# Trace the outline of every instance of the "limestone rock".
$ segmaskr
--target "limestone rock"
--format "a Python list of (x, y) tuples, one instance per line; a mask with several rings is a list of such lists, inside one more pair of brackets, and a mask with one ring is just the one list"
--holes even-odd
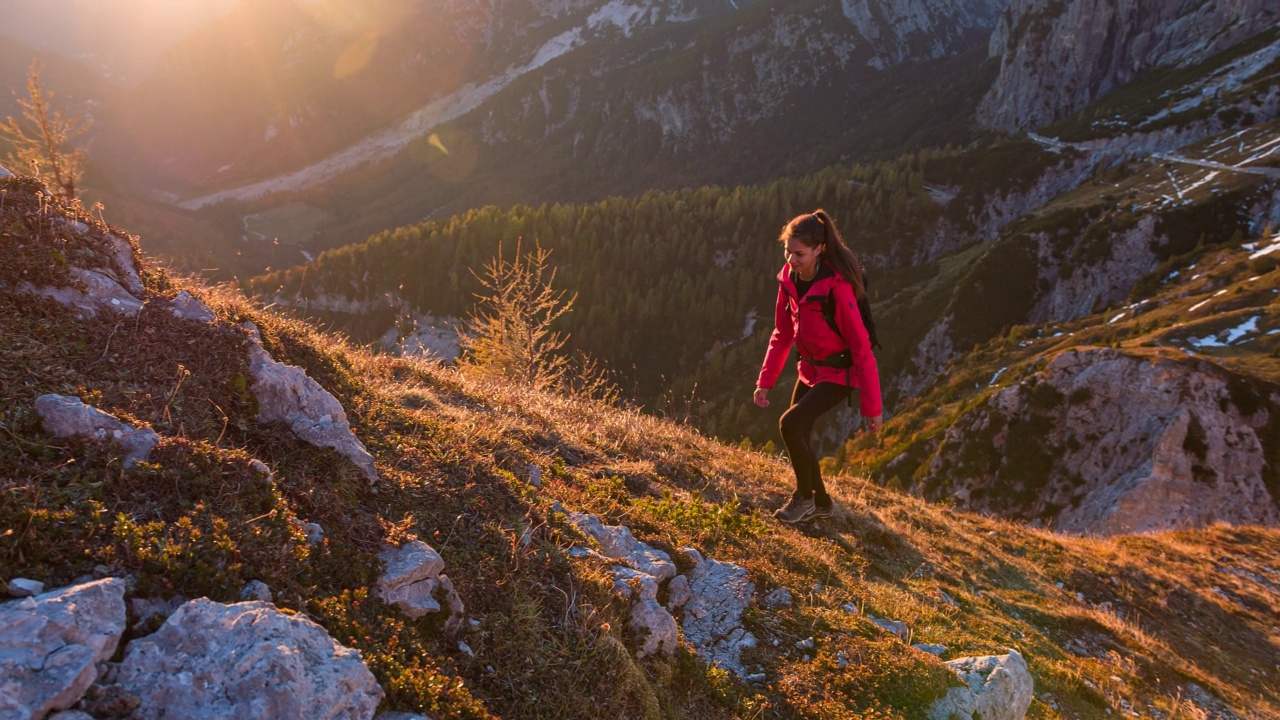
[(668, 583), (668, 609), (673, 612), (683, 607), (692, 597), (689, 582), (687, 577), (683, 575), (678, 575)]
[(10, 597), (19, 598), (29, 597), (42, 594), (44, 591), (44, 585), (42, 582), (25, 578), (15, 578), (8, 581), (8, 590)]
[(272, 593), (268, 585), (259, 580), (253, 580), (245, 585), (240, 594), (241, 599), (246, 600), (255, 600), (270, 604), (273, 600)]
[(657, 655), (672, 655), (677, 647), (679, 634), (675, 618), (653, 598), (640, 598), (633, 607), (629, 627), (640, 637), (640, 647), (636, 653), (637, 659)]
[(217, 318), (216, 314), (203, 302), (184, 289), (179, 294), (169, 301), (169, 310), (177, 317), (184, 319), (205, 323), (214, 323)]
[(99, 311), (107, 310), (123, 314), (129, 317), (136, 316), (143, 306), (143, 302), (130, 293), (115, 280), (100, 272), (73, 266), (69, 271), (74, 285), (65, 287), (35, 287), (26, 282), (18, 287), (21, 291), (49, 298), (61, 304), (76, 308), (84, 317), (95, 317)]
[(791, 593), (787, 588), (779, 587), (771, 591), (764, 598), (763, 603), (766, 608), (775, 609), (792, 606), (793, 598)]
[(1003, 14), (990, 40), (989, 55), (1000, 58), (1000, 73), (979, 106), (977, 116), (980, 123), (1009, 132), (1046, 125), (1063, 118), (1155, 67), (1189, 67), (1272, 27), (1280, 20), (1273, 0), (1239, 0), (1228, 3), (1205, 3), (1198, 0), (1014, 0)]
[(1038, 373), (1002, 388), (960, 418), (945, 432), (918, 486), (931, 488), (926, 499), (949, 498), (962, 507), (1025, 520), (1070, 532), (1111, 534), (1194, 528), (1217, 522), (1280, 525), (1280, 508), (1267, 485), (1264, 429), (1280, 409), (1280, 389), (1264, 384), (1249, 384), (1213, 363), (1193, 358), (1154, 358), (1106, 348), (1063, 351)]
[(945, 663), (966, 683), (966, 687), (948, 689), (947, 695), (933, 704), (928, 713), (929, 720), (949, 720), (956, 717), (965, 720), (1020, 720), (1024, 718), (1033, 696), (1034, 682), (1025, 661), (1017, 650), (1011, 650), (1007, 655), (959, 658)]
[(614, 565), (612, 569), (614, 580), (613, 590), (615, 595), (623, 599), (652, 600), (656, 601), (660, 583), (656, 577), (629, 567)]
[(67, 709), (78, 702), (99, 675), (99, 665), (113, 655), (125, 629), (124, 580), (108, 578), (65, 588), (25, 599), (0, 603), (0, 717), (41, 717), (53, 711)]
[(362, 470), (371, 483), (379, 477), (372, 457), (363, 444), (352, 432), (342, 407), (336, 398), (312, 379), (300, 368), (274, 361), (262, 346), (257, 329), (252, 323), (245, 323), (254, 340), (249, 346), (249, 371), (251, 379), (251, 389), (259, 403), (259, 423), (280, 422), (286, 424), (299, 438), (313, 445), (329, 448), (350, 459)]
[(85, 404), (77, 398), (46, 393), (35, 400), (35, 409), (40, 416), (45, 431), (59, 438), (110, 439), (125, 450), (124, 464), (126, 468), (138, 462), (146, 462), (150, 452), (159, 441), (159, 435), (148, 428), (135, 428), (107, 413)]
[(897, 636), (903, 643), (908, 642), (910, 635), (910, 629), (904, 622), (877, 618), (868, 614), (867, 619), (883, 630)]
[(447, 603), (451, 610), (450, 627), (455, 630), (463, 612), (461, 601), (448, 578), (440, 573), (444, 567), (443, 558), (429, 545), (419, 540), (412, 540), (399, 547), (386, 547), (379, 555), (386, 565), (386, 569), (378, 584), (378, 593), (385, 603), (397, 605), (406, 616), (415, 619), (441, 610), (441, 606), (436, 598), (437, 589), (444, 589)]
[(606, 557), (624, 562), (631, 567), (662, 580), (674, 577), (678, 570), (668, 554), (636, 539), (626, 526), (605, 526), (596, 516), (583, 513), (570, 513), (567, 518), (585, 534), (593, 538), (600, 544), (602, 552)]
[(232, 717), (266, 719), (285, 717), (372, 718), (384, 694), (356, 651), (338, 644), (317, 624), (299, 615), (287, 615), (262, 602), (248, 602), (226, 605), (199, 598), (179, 608), (156, 633), (129, 643), (114, 680), (142, 701), (133, 717), (144, 720), (181, 716), (195, 720)]
[(438, 576), (445, 566), (443, 558), (429, 545), (419, 540), (412, 540), (399, 547), (385, 547), (378, 557), (386, 564), (386, 569), (379, 581), (379, 587), (385, 592), (422, 580)]
[(8, 179), (16, 177), (12, 173), (2, 166), (0, 166), (0, 179)]
[(741, 618), (755, 591), (745, 568), (735, 564), (704, 558), (693, 548), (684, 548), (683, 552), (696, 564), (689, 574), (692, 599), (684, 606), (681, 626), (685, 639), (704, 660), (717, 663), (741, 678), (747, 675), (740, 661), (741, 650), (756, 645), (756, 638), (742, 627)]

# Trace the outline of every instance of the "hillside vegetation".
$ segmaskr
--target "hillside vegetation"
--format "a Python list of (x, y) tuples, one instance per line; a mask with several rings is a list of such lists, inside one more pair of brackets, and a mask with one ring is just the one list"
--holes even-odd
[[(103, 312), (91, 317), (21, 288), (69, 285), (71, 268), (102, 262), (106, 228), (77, 206), (63, 204), (30, 179), (1, 180), (0, 231), (7, 249), (0, 267), (0, 578), (31, 577), (54, 587), (88, 576), (129, 577), (130, 597), (164, 599), (177, 595), (235, 602), (246, 581), (259, 578), (271, 587), (279, 606), (319, 621), (338, 641), (358, 649), (387, 694), (383, 709), (426, 711), (433, 717), (918, 717), (957, 680), (936, 658), (873, 626), (867, 616), (904, 621), (914, 642), (944, 645), (944, 658), (1020, 650), (1036, 681), (1031, 718), (1280, 716), (1280, 533), (1270, 528), (1213, 526), (1202, 530), (1100, 539), (1067, 536), (927, 503), (845, 474), (831, 480), (840, 510), (832, 520), (790, 528), (766, 518), (790, 491), (789, 471), (781, 459), (722, 445), (685, 426), (585, 399), (538, 392), (427, 363), (371, 354), (227, 291), (204, 288), (142, 263), (143, 308), (134, 318)], [(591, 544), (566, 520), (566, 511), (594, 512), (686, 564), (681, 547), (745, 567), (757, 593), (742, 622), (761, 641), (742, 661), (765, 678), (749, 685), (681, 648), (673, 656), (635, 660), (625, 604), (615, 597), (607, 563), (569, 555), (568, 548)], [(355, 433), (373, 453), (381, 480), (371, 485), (354, 463), (304, 443), (281, 426), (259, 424), (248, 377), (244, 320), (255, 322), (272, 357), (300, 368), (340, 399)], [(451, 638), (435, 615), (411, 622), (372, 594), (382, 543), (418, 536), (439, 550), (466, 606), (467, 623)], [(36, 396), (68, 394), (160, 434), (149, 461), (126, 468), (111, 444), (52, 439), (32, 410)], [(183, 288), (205, 299), (217, 316), (211, 324), (181, 320), (163, 308)], [(325, 539), (311, 546), (296, 521), (319, 523)], [(777, 587), (792, 592), (790, 606), (762, 602)], [(542, 489), (529, 484), (530, 466), (541, 468)]]

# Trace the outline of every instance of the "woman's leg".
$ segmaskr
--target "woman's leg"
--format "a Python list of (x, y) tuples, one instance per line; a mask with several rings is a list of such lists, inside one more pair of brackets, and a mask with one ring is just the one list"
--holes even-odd
[(849, 388), (835, 383), (819, 383), (811, 388), (798, 380), (793, 392), (791, 407), (781, 416), (779, 426), (797, 481), (797, 494), (805, 497), (813, 496), (819, 505), (830, 506), (830, 501), (821, 478), (818, 460), (811, 446), (810, 440), (815, 423), (820, 416), (838, 405), (848, 397)]

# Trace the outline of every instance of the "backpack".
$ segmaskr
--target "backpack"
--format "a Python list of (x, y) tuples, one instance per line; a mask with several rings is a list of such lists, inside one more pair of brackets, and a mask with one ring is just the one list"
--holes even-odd
[[(858, 308), (863, 324), (867, 331), (871, 345), (873, 349), (881, 349), (868, 297), (865, 292), (868, 280), (867, 275), (864, 269), (863, 276), (864, 296), (858, 299)], [(835, 302), (830, 293), (822, 298), (822, 311), (824, 319), (832, 330), (843, 340), (843, 336), (836, 323), (836, 311)]]

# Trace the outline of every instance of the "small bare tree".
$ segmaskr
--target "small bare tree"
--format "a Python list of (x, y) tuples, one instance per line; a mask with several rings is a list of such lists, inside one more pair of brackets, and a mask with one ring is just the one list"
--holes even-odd
[(33, 60), (28, 71), (28, 99), (17, 99), (22, 112), (23, 122), (9, 116), (0, 125), (0, 135), (12, 145), (13, 149), (6, 160), (17, 167), (30, 166), (33, 175), (42, 176), (47, 173), (51, 178), (57, 193), (69, 199), (75, 198), (77, 182), (83, 174), (86, 151), (71, 144), (89, 129), (91, 122), (82, 110), (69, 117), (52, 107), (53, 93), (44, 91), (40, 82), (40, 68), (37, 61)]
[(534, 251), (523, 254), (518, 243), (513, 261), (504, 259), (501, 244), (497, 256), (484, 267), (484, 276), (475, 275), (485, 290), (477, 294), (478, 304), (467, 322), (467, 332), (463, 342), (465, 362), (471, 366), (541, 388), (555, 384), (562, 378), (568, 366), (568, 359), (559, 353), (570, 336), (550, 329), (554, 322), (572, 309), (578, 295), (553, 288), (556, 271), (548, 262), (551, 251), (535, 243)]

